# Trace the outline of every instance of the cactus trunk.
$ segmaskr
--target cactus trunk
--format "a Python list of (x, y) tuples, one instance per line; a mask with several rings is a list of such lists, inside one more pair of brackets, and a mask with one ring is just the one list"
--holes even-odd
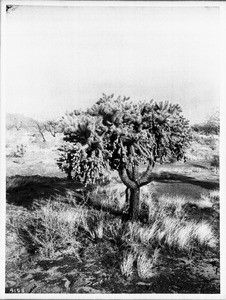
[(138, 220), (139, 215), (139, 211), (140, 193), (140, 188), (138, 187), (134, 189), (130, 189), (129, 202), (129, 219), (132, 220)]

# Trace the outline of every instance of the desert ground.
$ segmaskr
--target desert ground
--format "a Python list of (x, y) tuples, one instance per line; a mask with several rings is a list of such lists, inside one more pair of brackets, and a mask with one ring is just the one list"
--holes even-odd
[(65, 174), (60, 171), (56, 163), (58, 148), (62, 140), (62, 134), (58, 134), (54, 137), (47, 133), (45, 143), (39, 133), (27, 128), (9, 128), (6, 132), (6, 166), (7, 170), (6, 189), (6, 291), (10, 292), (10, 288), (17, 288), (20, 293), (89, 293), (93, 294), (124, 293), (196, 293), (213, 294), (220, 293), (219, 236), (219, 216), (220, 212), (219, 183), (219, 136), (195, 133), (186, 154), (186, 162), (179, 161), (163, 164), (156, 163), (153, 181), (142, 190), (140, 211), (143, 218), (138, 222), (121, 222), (125, 201), (125, 187), (115, 171), (106, 175), (106, 184), (88, 188), (77, 182), (68, 180)]

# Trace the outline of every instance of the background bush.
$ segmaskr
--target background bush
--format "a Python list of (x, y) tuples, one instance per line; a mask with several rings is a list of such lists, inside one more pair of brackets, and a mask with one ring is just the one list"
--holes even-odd
[(206, 135), (215, 134), (217, 134), (217, 136), (220, 132), (220, 114), (219, 110), (218, 110), (208, 117), (206, 121), (202, 123), (196, 124), (193, 125), (192, 128), (195, 132), (202, 133)]

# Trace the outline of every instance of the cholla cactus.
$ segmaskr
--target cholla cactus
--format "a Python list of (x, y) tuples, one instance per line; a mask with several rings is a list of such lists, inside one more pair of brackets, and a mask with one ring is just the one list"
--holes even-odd
[[(166, 160), (175, 157), (179, 159), (183, 157), (185, 147), (189, 140), (189, 129), (188, 122), (181, 114), (181, 108), (168, 102), (163, 102), (157, 103), (152, 100), (147, 102), (132, 103), (127, 97), (123, 98), (119, 97), (115, 99), (113, 95), (109, 96), (103, 95), (103, 97), (91, 108), (84, 112), (75, 111), (67, 115), (62, 122), (64, 125), (64, 141), (67, 143), (59, 149), (61, 153), (58, 163), (59, 167), (68, 174), (70, 178), (74, 178), (86, 184), (98, 182), (103, 176), (105, 167), (118, 171), (122, 181), (127, 187), (126, 199), (129, 204), (129, 215), (131, 219), (138, 219), (140, 187), (145, 185), (153, 180), (152, 170), (157, 160), (163, 161), (163, 156)], [(141, 174), (139, 172), (139, 164), (147, 164), (147, 170)]]

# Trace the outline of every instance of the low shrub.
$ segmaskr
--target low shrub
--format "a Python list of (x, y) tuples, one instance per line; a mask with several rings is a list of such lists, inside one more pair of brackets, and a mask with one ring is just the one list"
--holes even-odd
[(27, 151), (27, 146), (23, 144), (19, 144), (21, 145), (16, 145), (16, 149), (15, 147), (14, 150), (8, 154), (7, 153), (7, 157), (12, 158), (23, 158)]
[(219, 134), (220, 132), (220, 114), (219, 109), (217, 109), (209, 116), (208, 117), (205, 122), (197, 124), (195, 124), (192, 126), (191, 127), (194, 131), (208, 135), (213, 134)]
[(203, 144), (203, 145), (195, 141), (192, 141), (189, 148), (187, 149), (186, 154), (187, 159), (193, 161), (202, 160), (211, 161), (214, 155), (219, 153), (218, 144), (218, 142), (216, 142), (216, 146), (214, 146), (214, 151), (209, 145)]
[(193, 132), (192, 136), (192, 140), (202, 145), (204, 145), (208, 146), (213, 150), (215, 150), (218, 143), (219, 136), (217, 135), (210, 135), (212, 136), (202, 134), (200, 133)]

